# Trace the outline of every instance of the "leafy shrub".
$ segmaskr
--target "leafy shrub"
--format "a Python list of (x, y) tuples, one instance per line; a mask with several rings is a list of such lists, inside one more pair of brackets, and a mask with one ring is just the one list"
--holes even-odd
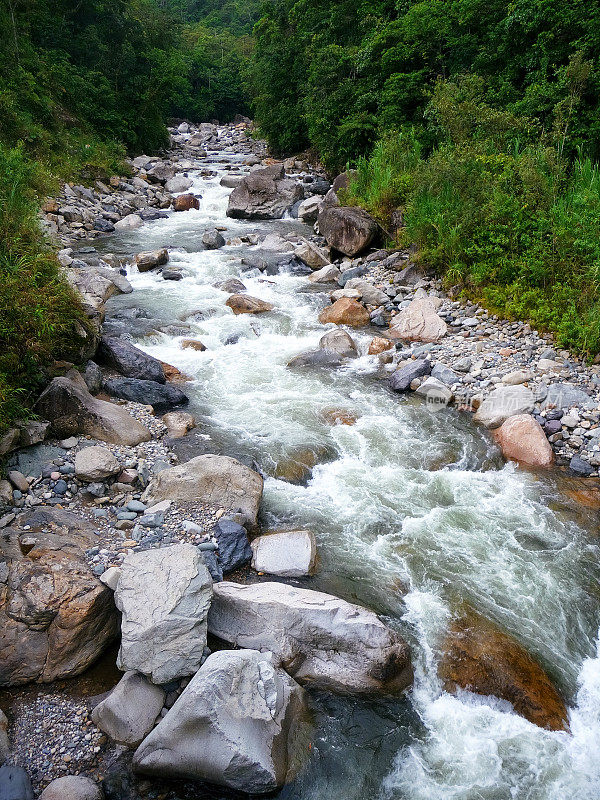
[(12, 419), (23, 414), (43, 382), (43, 369), (52, 359), (73, 357), (81, 341), (80, 334), (85, 319), (77, 298), (61, 275), (56, 257), (45, 240), (39, 226), (36, 196), (32, 188), (38, 180), (36, 166), (25, 156), (22, 148), (8, 149), (0, 146), (0, 310), (0, 430), (6, 427)]

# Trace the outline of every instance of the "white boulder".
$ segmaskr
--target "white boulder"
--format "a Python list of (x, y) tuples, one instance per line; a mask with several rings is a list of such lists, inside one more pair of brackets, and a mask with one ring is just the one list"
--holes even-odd
[(310, 575), (314, 572), (317, 553), (315, 537), (311, 531), (305, 530), (296, 530), (269, 534), (258, 537), (251, 543), (253, 553), (252, 566), (257, 572), (286, 577), (300, 577)]

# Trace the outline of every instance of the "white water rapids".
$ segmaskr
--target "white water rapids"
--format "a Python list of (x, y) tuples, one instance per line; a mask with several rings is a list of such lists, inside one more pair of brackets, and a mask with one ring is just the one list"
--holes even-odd
[[(225, 160), (234, 164), (240, 156), (218, 153), (209, 160), (219, 174), (210, 180), (196, 176), (193, 189), (203, 194), (200, 210), (171, 215), (130, 234), (103, 239), (103, 249), (124, 253), (170, 246), (172, 266), (182, 267), (184, 280), (167, 283), (158, 274), (130, 272), (135, 293), (110, 301), (109, 317), (134, 307), (143, 309), (158, 326), (187, 325), (190, 329), (133, 337), (137, 345), (195, 378), (185, 387), (201, 429), (216, 450), (254, 461), (268, 476), (281, 461), (309, 448), (321, 455), (306, 486), (266, 478), (263, 525), (294, 523), (315, 531), (321, 560), (319, 573), (305, 584), (369, 606), (398, 628), (411, 644), (416, 668), (415, 688), (399, 701), (362, 701), (317, 694), (314, 699), (317, 733), (308, 769), (278, 797), (311, 800), (339, 797), (348, 800), (595, 800), (600, 797), (600, 655), (597, 650), (600, 569), (591, 516), (577, 515), (558, 499), (557, 477), (534, 474), (503, 463), (489, 437), (466, 416), (449, 409), (436, 414), (417, 401), (389, 393), (376, 358), (365, 355), (338, 370), (286, 369), (289, 358), (315, 345), (326, 330), (316, 318), (327, 301), (304, 277), (239, 271), (246, 246), (203, 251), (201, 235), (215, 224), (227, 226), (227, 238), (243, 233), (304, 230), (296, 220), (260, 223), (230, 221), (225, 215), (229, 190), (219, 186)], [(449, 620), (466, 603), (513, 634), (546, 669), (569, 701), (571, 733), (544, 731), (513, 713), (507, 703), (463, 692), (456, 697), (444, 692), (436, 673), (440, 642)], [(241, 277), (249, 294), (271, 302), (277, 310), (260, 316), (236, 316), (225, 306), (226, 294), (212, 285), (231, 277)], [(333, 409), (356, 415), (356, 425), (331, 425), (323, 416)], [(198, 338), (208, 347), (204, 353), (180, 347), (183, 338)], [(352, 332), (364, 354), (373, 332)]]

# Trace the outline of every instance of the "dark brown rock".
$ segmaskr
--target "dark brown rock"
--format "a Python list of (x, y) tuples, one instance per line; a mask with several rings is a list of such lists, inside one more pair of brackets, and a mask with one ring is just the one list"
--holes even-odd
[(7, 580), (0, 584), (0, 685), (7, 686), (21, 685), (32, 681), (47, 682), (79, 674), (95, 661), (115, 636), (118, 629), (118, 618), (111, 591), (92, 575), (83, 550), (95, 544), (97, 538), (91, 525), (67, 512), (45, 509), (31, 513), (23, 522), (32, 528), (25, 533), (7, 528), (0, 539), (0, 562), (6, 562)]
[(447, 691), (454, 692), (458, 687), (483, 695), (490, 695), (506, 700), (512, 704), (516, 712), (538, 726), (552, 730), (563, 730), (568, 728), (566, 705), (548, 676), (541, 667), (518, 642), (491, 623), (478, 615), (471, 613), (453, 623), (443, 647), (443, 652), (438, 671)]
[(182, 194), (174, 199), (173, 204), (174, 211), (179, 212), (187, 211), (193, 209), (198, 210), (200, 206), (198, 198), (191, 194)]

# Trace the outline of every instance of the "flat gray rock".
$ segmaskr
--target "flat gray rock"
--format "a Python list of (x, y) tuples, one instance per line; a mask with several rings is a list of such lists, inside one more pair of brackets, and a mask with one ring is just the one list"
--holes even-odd
[(521, 385), (514, 386), (502, 386), (494, 390), (481, 404), (473, 419), (489, 428), (497, 428), (508, 418), (515, 415), (531, 413), (534, 408), (534, 393), (529, 389)]
[(152, 729), (164, 705), (165, 693), (162, 688), (151, 683), (144, 675), (128, 670), (106, 699), (94, 708), (91, 716), (94, 723), (115, 742), (129, 746), (137, 746)]

